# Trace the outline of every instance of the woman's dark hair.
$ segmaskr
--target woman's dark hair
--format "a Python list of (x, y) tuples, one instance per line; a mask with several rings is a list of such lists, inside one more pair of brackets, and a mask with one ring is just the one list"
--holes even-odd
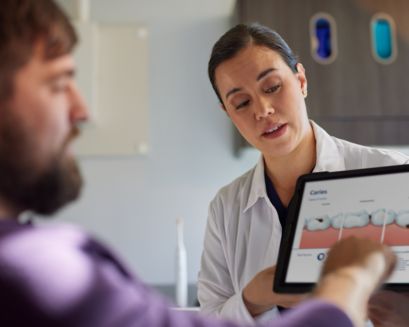
[(219, 40), (214, 44), (208, 65), (208, 72), (211, 84), (219, 99), (220, 103), (223, 103), (222, 99), (217, 88), (215, 80), (215, 71), (218, 66), (225, 61), (234, 57), (239, 52), (250, 44), (267, 47), (278, 53), (284, 61), (294, 73), (298, 72), (296, 66), (298, 62), (298, 58), (293, 53), (291, 49), (281, 36), (276, 32), (265, 26), (255, 23), (247, 25), (245, 24), (239, 24), (234, 27), (221, 36)]

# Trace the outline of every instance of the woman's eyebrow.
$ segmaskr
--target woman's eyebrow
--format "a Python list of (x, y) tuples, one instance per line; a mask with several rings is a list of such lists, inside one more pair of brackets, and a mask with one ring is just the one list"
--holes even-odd
[(237, 92), (241, 91), (241, 88), (234, 88), (232, 89), (226, 93), (225, 97), (226, 99), (227, 100), (229, 96)]
[(256, 80), (259, 81), (264, 77), (271, 73), (272, 72), (278, 70), (275, 68), (269, 68), (263, 71), (258, 75)]

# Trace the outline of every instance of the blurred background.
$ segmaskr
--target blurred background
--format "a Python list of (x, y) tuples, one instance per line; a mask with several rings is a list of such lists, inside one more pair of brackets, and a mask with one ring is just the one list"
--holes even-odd
[[(83, 41), (78, 50), (79, 83), (91, 108), (92, 120), (83, 127), (84, 138), (78, 143), (77, 148), (86, 183), (81, 200), (58, 213), (58, 220), (79, 223), (98, 238), (111, 244), (141, 278), (172, 298), (175, 278), (176, 218), (184, 220), (184, 237), (187, 253), (190, 306), (194, 303), (197, 276), (209, 203), (219, 188), (239, 176), (255, 164), (259, 156), (256, 150), (250, 148), (237, 136), (228, 118), (220, 108), (207, 77), (207, 64), (212, 46), (221, 35), (239, 21), (258, 21), (278, 30), (302, 58), (310, 83), (308, 102), (310, 115), (335, 135), (360, 143), (393, 147), (409, 154), (405, 139), (409, 140), (406, 126), (409, 116), (407, 101), (408, 87), (403, 79), (408, 63), (406, 42), (397, 29), (405, 19), (396, 17), (405, 1), (308, 0), (303, 1), (165, 0), (58, 0), (78, 27)], [(377, 59), (370, 48), (375, 46), (371, 35), (372, 18), (378, 13), (388, 14), (379, 18), (393, 23), (380, 31), (391, 39), (383, 47), (390, 51)], [(342, 26), (349, 26), (344, 33)]]

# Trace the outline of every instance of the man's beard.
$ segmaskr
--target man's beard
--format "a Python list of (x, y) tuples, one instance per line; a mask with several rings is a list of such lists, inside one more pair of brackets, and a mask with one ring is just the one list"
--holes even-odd
[(35, 153), (36, 149), (30, 139), (35, 139), (34, 131), (24, 130), (19, 120), (13, 116), (12, 107), (3, 111), (0, 124), (0, 196), (10, 207), (18, 212), (31, 211), (43, 215), (53, 214), (64, 205), (74, 200), (79, 196), (82, 185), (82, 178), (75, 159), (64, 155), (65, 149), (68, 144), (78, 133), (77, 127), (73, 127), (73, 131), (61, 147), (61, 151), (46, 163), (46, 167), (41, 169), (35, 166)]

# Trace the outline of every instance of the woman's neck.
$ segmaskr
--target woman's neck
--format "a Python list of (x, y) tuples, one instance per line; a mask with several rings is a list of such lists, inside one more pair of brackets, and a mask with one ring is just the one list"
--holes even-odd
[(264, 160), (266, 172), (278, 194), (283, 204), (287, 206), (293, 195), (298, 177), (304, 174), (310, 173), (314, 169), (316, 162), (316, 143), (312, 127), (310, 127), (309, 131), (297, 148), (289, 154), (287, 156), (278, 158), (274, 157), (264, 156)]

